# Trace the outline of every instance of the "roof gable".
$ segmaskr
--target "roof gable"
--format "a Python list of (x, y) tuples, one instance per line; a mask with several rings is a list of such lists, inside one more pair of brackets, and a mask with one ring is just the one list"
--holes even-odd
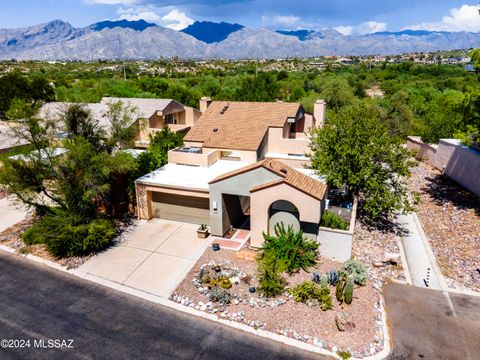
[(212, 180), (209, 184), (211, 184), (225, 180), (231, 177), (257, 169), (261, 167), (272, 172), (280, 177), (279, 179), (256, 186), (249, 191), (254, 192), (269, 187), (284, 183), (317, 199), (322, 200), (328, 187), (323, 183), (314, 179), (277, 160), (271, 159), (266, 159), (222, 175)]

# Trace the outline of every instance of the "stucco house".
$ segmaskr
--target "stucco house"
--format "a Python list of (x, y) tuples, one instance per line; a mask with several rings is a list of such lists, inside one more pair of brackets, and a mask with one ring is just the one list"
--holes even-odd
[(262, 232), (269, 232), (277, 222), (281, 221), (298, 229), (303, 229), (306, 234), (316, 238), (322, 213), (325, 207), (326, 185), (313, 171), (305, 168), (309, 161), (305, 154), (309, 151), (309, 130), (323, 125), (325, 113), (325, 102), (320, 100), (315, 103), (313, 115), (306, 114), (302, 104), (277, 102), (267, 103), (212, 101), (208, 98), (202, 98), (200, 105), (201, 116), (185, 137), (184, 147), (171, 150), (168, 155), (169, 164), (136, 180), (138, 216), (144, 219), (157, 218), (209, 225), (213, 235), (221, 237), (233, 228), (249, 229), (251, 245), (257, 246), (263, 242)]
[[(104, 128), (108, 131), (111, 126), (106, 115), (110, 104), (119, 101), (128, 106), (135, 108), (136, 117), (131, 124), (138, 129), (134, 145), (138, 148), (146, 148), (149, 143), (149, 135), (161, 130), (167, 125), (172, 131), (179, 132), (187, 132), (201, 116), (201, 112), (195, 108), (184, 105), (172, 99), (121, 98), (103, 97), (100, 103), (88, 103), (82, 104), (91, 111), (93, 118)], [(63, 102), (53, 102), (43, 105), (40, 111), (40, 117), (45, 118), (58, 118), (71, 103)]]

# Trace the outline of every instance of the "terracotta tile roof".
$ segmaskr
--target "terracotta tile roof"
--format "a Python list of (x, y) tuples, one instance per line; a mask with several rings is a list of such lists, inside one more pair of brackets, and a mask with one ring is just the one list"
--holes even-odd
[(185, 141), (198, 142), (202, 142), (204, 147), (238, 150), (243, 150), (256, 151), (259, 147), (269, 127), (283, 127), (288, 117), (295, 117), (301, 106), (299, 103), (287, 103), (273, 102), (269, 103), (255, 102), (237, 102), (215, 101), (214, 100), (185, 138)]
[(272, 186), (285, 183), (315, 198), (320, 200), (324, 197), (327, 187), (324, 183), (300, 172), (289, 166), (275, 159), (266, 159), (252, 164), (222, 175), (212, 180), (209, 184), (215, 183), (240, 174), (262, 167), (274, 173), (280, 177), (279, 179), (254, 187), (249, 191), (253, 192)]

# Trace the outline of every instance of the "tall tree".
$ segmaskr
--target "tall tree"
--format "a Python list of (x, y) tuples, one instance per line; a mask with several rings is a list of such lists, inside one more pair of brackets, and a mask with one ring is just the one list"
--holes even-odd
[(361, 102), (344, 108), (328, 117), (328, 125), (323, 128), (315, 130), (312, 135), (311, 154), (312, 166), (318, 174), (325, 175), (329, 186), (342, 189), (351, 195), (358, 197), (362, 211), (372, 220), (389, 215), (396, 211), (408, 211), (410, 207), (402, 177), (409, 175), (409, 169), (413, 164), (409, 159), (409, 153), (404, 147), (400, 139), (389, 134), (388, 130), (381, 120), (377, 111), (367, 104)]

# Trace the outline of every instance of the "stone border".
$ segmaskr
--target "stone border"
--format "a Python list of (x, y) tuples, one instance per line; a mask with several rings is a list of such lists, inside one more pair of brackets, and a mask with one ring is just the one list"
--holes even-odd
[[(4, 245), (0, 245), (0, 250), (43, 264), (51, 268), (106, 287), (134, 296), (195, 316), (219, 323), (242, 331), (256, 335), (303, 350), (340, 359), (337, 354), (310, 344), (265, 330), (255, 329), (247, 325), (230, 320), (220, 319), (217, 315), (206, 313), (184, 305), (179, 304), (156, 295), (129, 287), (103, 278), (82, 272), (77, 269), (69, 270), (55, 262), (41, 258), (37, 256), (29, 254), (25, 255), (20, 254), (15, 250)], [(387, 317), (383, 295), (379, 293), (380, 297), (380, 309), (382, 316), (382, 326), (384, 339), (383, 344), (383, 349), (375, 355), (361, 358), (363, 360), (383, 360), (391, 353), (391, 339), (387, 323)]]

